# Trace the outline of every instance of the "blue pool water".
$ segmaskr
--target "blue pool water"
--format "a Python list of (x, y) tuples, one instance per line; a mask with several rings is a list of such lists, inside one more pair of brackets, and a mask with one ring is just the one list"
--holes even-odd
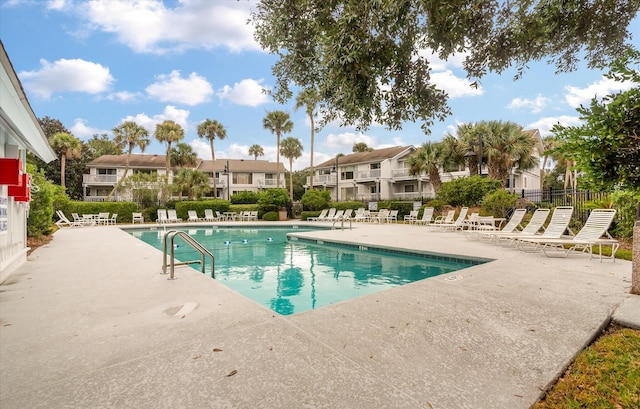
[[(330, 244), (317, 244), (315, 240), (287, 239), (287, 233), (315, 230), (302, 228), (215, 228), (182, 229), (212, 252), (215, 257), (215, 278), (236, 291), (282, 315), (288, 315), (309, 310), (409, 283), (483, 263), (488, 260), (464, 259), (445, 257), (436, 258), (404, 252)], [(161, 250), (163, 230), (129, 230), (130, 234)], [(175, 256), (180, 261), (199, 259), (199, 255), (176, 236)]]

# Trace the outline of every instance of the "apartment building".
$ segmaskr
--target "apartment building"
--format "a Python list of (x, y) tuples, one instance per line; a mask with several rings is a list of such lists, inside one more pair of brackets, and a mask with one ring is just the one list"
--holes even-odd
[[(216, 159), (214, 168), (214, 162), (210, 160), (199, 160), (194, 168), (208, 175), (209, 179), (209, 186), (213, 188), (215, 177), (216, 193), (211, 192), (209, 196), (227, 199), (235, 193), (245, 191), (252, 191), (256, 192), (266, 188), (277, 187), (276, 176), (278, 168), (276, 163), (263, 160), (221, 159)], [(89, 174), (83, 175), (83, 195), (85, 201), (104, 201), (113, 188), (123, 178), (126, 165), (126, 155), (103, 155), (88, 163)], [(139, 173), (156, 174), (159, 181), (164, 181), (166, 174), (166, 156), (151, 154), (135, 154), (130, 157), (129, 170), (127, 176)], [(112, 200), (130, 200), (129, 193), (123, 190), (116, 195)], [(280, 187), (285, 187), (285, 167), (281, 162), (280, 167)], [(168, 174), (169, 183), (172, 183), (174, 176), (181, 170), (176, 167), (171, 167)]]
[[(329, 190), (333, 199), (340, 201), (351, 200), (366, 201), (389, 200), (410, 200), (435, 197), (435, 191), (427, 174), (410, 175), (407, 159), (417, 150), (414, 146), (402, 146), (357, 153), (337, 157), (322, 163), (314, 167), (313, 188)], [(507, 188), (517, 191), (540, 188), (541, 173), (539, 167), (529, 169), (513, 169), (507, 183)], [(440, 169), (441, 182), (446, 182), (460, 177), (469, 176), (469, 170), (467, 166), (454, 169)], [(526, 131), (537, 141), (533, 152), (538, 158), (543, 150), (539, 130)], [(305, 188), (311, 188), (311, 179), (307, 177)], [(483, 175), (489, 174), (485, 163), (482, 170)]]

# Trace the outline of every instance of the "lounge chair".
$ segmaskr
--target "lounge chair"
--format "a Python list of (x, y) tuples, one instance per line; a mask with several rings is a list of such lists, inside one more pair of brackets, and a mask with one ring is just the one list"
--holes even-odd
[(160, 224), (164, 224), (168, 223), (168, 219), (167, 210), (165, 209), (158, 209), (157, 212), (157, 218), (156, 223)]
[(248, 221), (257, 221), (258, 219), (258, 211), (251, 211), (249, 212)]
[(432, 224), (435, 225), (450, 224), (454, 222), (455, 212), (455, 210), (449, 210), (446, 215), (447, 216), (437, 216)]
[(389, 223), (394, 222), (392, 223), (397, 223), (398, 221), (398, 215), (399, 211), (397, 210), (390, 210), (388, 214), (385, 219), (385, 222)]
[(328, 217), (327, 221), (337, 221), (342, 219), (344, 214), (345, 210), (337, 210), (333, 216), (329, 219)]
[(405, 215), (403, 219), (405, 223), (409, 223), (411, 224), (416, 222), (418, 217), (419, 210), (413, 210), (407, 215)]
[[(541, 238), (545, 239), (558, 238), (562, 237), (567, 230), (573, 213), (573, 206), (557, 206), (554, 210), (550, 221), (541, 235), (529, 235), (523, 234), (507, 235), (500, 238), (504, 240), (510, 240), (514, 243), (517, 244), (520, 249), (525, 250), (525, 248), (520, 240), (530, 238), (534, 239)], [(571, 233), (570, 228), (569, 231)]]
[(574, 237), (547, 238), (543, 237), (537, 238), (528, 238), (518, 239), (518, 241), (540, 248), (547, 257), (551, 255), (546, 251), (553, 249), (560, 253), (560, 256), (565, 257), (572, 251), (588, 252), (591, 260), (593, 254), (593, 245), (599, 245), (599, 251), (600, 261), (602, 261), (602, 245), (612, 245), (612, 253), (610, 257), (615, 263), (615, 253), (619, 247), (618, 241), (612, 238), (608, 232), (608, 230), (616, 214), (616, 209), (595, 209), (590, 214), (582, 229)]
[(117, 221), (117, 217), (118, 215), (117, 213), (113, 213), (109, 219), (107, 219), (107, 225), (116, 225)]
[(417, 224), (428, 225), (432, 222), (433, 217), (434, 209), (433, 207), (427, 207), (423, 209), (423, 211), (422, 218), (418, 219), (415, 223)]
[(447, 222), (439, 223), (435, 223), (430, 226), (436, 227), (442, 230), (461, 230), (464, 226), (464, 222), (466, 218), (468, 210), (468, 207), (462, 207), (458, 216), (454, 222), (446, 223)]
[(216, 216), (214, 216), (213, 211), (212, 209), (206, 209), (204, 210), (205, 214), (204, 220), (208, 222), (213, 222), (217, 220)]
[(197, 222), (205, 220), (200, 218), (199, 218), (196, 211), (194, 210), (188, 210), (188, 219), (186, 219), (190, 222)]
[(388, 216), (389, 216), (389, 209), (382, 209), (378, 211), (377, 215), (373, 216), (371, 219), (372, 222), (382, 223), (386, 221)]
[(321, 218), (319, 216), (318, 221), (332, 221), (337, 211), (336, 208), (330, 208), (328, 212), (325, 216)]
[(173, 223), (182, 222), (182, 219), (177, 217), (176, 210), (174, 209), (167, 209), (167, 221)]
[(318, 216), (314, 217), (309, 217), (305, 220), (310, 221), (318, 221), (324, 218), (327, 214), (329, 209), (323, 209)]
[(61, 210), (57, 210), (56, 212), (57, 216), (58, 214), (59, 220), (54, 223), (60, 228), (67, 226), (65, 227), (81, 227), (84, 225), (81, 223), (79, 223), (75, 221), (70, 221), (64, 214)]
[[(521, 208), (515, 210), (507, 223), (498, 233), (511, 233), (515, 232), (518, 228), (522, 228), (521, 225), (523, 217), (526, 213), (526, 209)], [(494, 229), (482, 228), (482, 220), (479, 220), (478, 223), (481, 228), (474, 231), (467, 237), (482, 239), (492, 239), (495, 232)]]
[(137, 223), (135, 222), (144, 223), (144, 218), (141, 212), (133, 212), (132, 215), (132, 224), (133, 224)]
[(486, 232), (483, 236), (483, 238), (491, 240), (500, 240), (501, 238), (508, 239), (514, 239), (521, 235), (522, 237), (534, 235), (542, 229), (551, 211), (548, 209), (540, 208), (535, 211), (528, 224), (520, 231), (514, 230), (510, 232)]
[(92, 215), (86, 215), (91, 217), (78, 216), (80, 215), (77, 213), (72, 213), (73, 221), (73, 223), (77, 226), (82, 226), (80, 227), (86, 226), (90, 224), (95, 224), (95, 222)]
[(361, 222), (368, 221), (369, 216), (367, 214), (367, 210), (363, 207), (357, 209), (352, 217), (352, 220), (356, 222)]
[(99, 214), (98, 212), (97, 224), (103, 225), (107, 225), (109, 222), (109, 212), (100, 212)]

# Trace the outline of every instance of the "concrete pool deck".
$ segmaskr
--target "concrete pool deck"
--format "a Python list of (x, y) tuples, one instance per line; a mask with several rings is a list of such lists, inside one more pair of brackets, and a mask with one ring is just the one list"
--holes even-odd
[(160, 274), (161, 252), (116, 227), (67, 228), (56, 232), (51, 243), (36, 250), (22, 266), (0, 286), (0, 408), (481, 408), (529, 408), (581, 350), (613, 319), (640, 328), (640, 297), (631, 295), (631, 261), (590, 260), (583, 254), (557, 259), (465, 239), (461, 233), (431, 231), (423, 226), (354, 224), (353, 229), (302, 233), (320, 239), (496, 259), (492, 262), (292, 316), (281, 316), (228, 289), (223, 284), (187, 267), (176, 268), (177, 281)]

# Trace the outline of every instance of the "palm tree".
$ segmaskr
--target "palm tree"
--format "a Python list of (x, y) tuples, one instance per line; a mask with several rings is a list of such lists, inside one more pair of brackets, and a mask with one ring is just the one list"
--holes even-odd
[(226, 131), (223, 125), (216, 120), (207, 119), (199, 124), (197, 130), (198, 136), (201, 138), (205, 138), (209, 140), (210, 144), (213, 166), (213, 191), (214, 196), (217, 196), (217, 181), (215, 165), (215, 160), (214, 139), (219, 138), (217, 139), (221, 140), (225, 139), (227, 135)]
[(281, 134), (291, 132), (293, 128), (293, 124), (288, 113), (276, 110), (268, 112), (266, 116), (263, 120), (263, 127), (271, 131), (271, 133), (275, 133), (277, 137), (277, 175), (276, 188), (279, 188), (280, 164), (280, 142)]
[(82, 144), (81, 141), (68, 133), (64, 132), (57, 132), (50, 138), (50, 143), (54, 150), (60, 155), (61, 163), (61, 186), (65, 188), (65, 177), (66, 159), (69, 158), (80, 157), (82, 148)]
[(263, 147), (257, 144), (253, 144), (249, 149), (248, 153), (249, 155), (253, 155), (255, 159), (253, 160), (257, 160), (257, 157), (260, 156), (264, 156), (264, 152)]
[(188, 167), (195, 167), (198, 162), (197, 154), (193, 150), (191, 146), (185, 143), (178, 143), (171, 151), (171, 158), (170, 158), (172, 166), (176, 166), (181, 168)]
[(308, 88), (297, 94), (294, 109), (297, 110), (304, 106), (306, 114), (309, 117), (311, 130), (310, 141), (311, 146), (310, 149), (310, 165), (309, 169), (310, 179), (310, 189), (313, 189), (314, 167), (313, 159), (314, 157), (314, 145), (315, 133), (314, 112), (319, 100), (318, 92), (312, 88)]
[(170, 168), (171, 146), (173, 142), (178, 142), (184, 138), (184, 130), (180, 125), (171, 120), (165, 120), (164, 122), (156, 125), (154, 136), (160, 143), (167, 142), (166, 159), (166, 185), (168, 185)]
[(132, 121), (126, 121), (123, 123), (113, 128), (114, 142), (120, 149), (127, 148), (127, 154), (125, 168), (123, 175), (119, 180), (107, 197), (106, 201), (109, 201), (114, 193), (119, 189), (129, 170), (131, 153), (137, 147), (139, 147), (143, 153), (150, 142), (149, 133), (145, 128)]
[(302, 154), (303, 146), (299, 139), (292, 137), (288, 137), (283, 140), (280, 149), (280, 153), (285, 157), (289, 159), (290, 166), (289, 177), (289, 188), (290, 200), (293, 201), (293, 191), (292, 166), (293, 160), (299, 158)]
[(533, 154), (535, 143), (532, 137), (528, 133), (524, 132), (521, 126), (511, 121), (504, 122), (500, 121), (490, 121), (488, 122), (482, 122), (478, 125), (483, 129), (483, 141), (484, 145), (483, 149), (486, 153), (488, 170), (488, 177), (501, 181), (503, 187), (505, 186), (510, 174), (512, 168), (516, 167), (522, 170), (534, 168), (538, 164), (538, 160)]
[(358, 142), (360, 143), (354, 143), (353, 147), (352, 148), (352, 152), (355, 153), (369, 152), (373, 151), (373, 148), (369, 147), (366, 143), (362, 142)]
[(189, 199), (198, 198), (209, 191), (208, 180), (208, 176), (204, 173), (195, 169), (181, 169), (174, 178), (173, 183), (173, 188), (175, 193), (180, 195), (184, 192), (186, 192)]
[(439, 191), (442, 184), (439, 170), (442, 162), (441, 159), (442, 149), (441, 144), (428, 142), (424, 144), (408, 158), (407, 163), (409, 166), (409, 171), (411, 175), (417, 175), (423, 173), (423, 172), (427, 174), (436, 194)]

